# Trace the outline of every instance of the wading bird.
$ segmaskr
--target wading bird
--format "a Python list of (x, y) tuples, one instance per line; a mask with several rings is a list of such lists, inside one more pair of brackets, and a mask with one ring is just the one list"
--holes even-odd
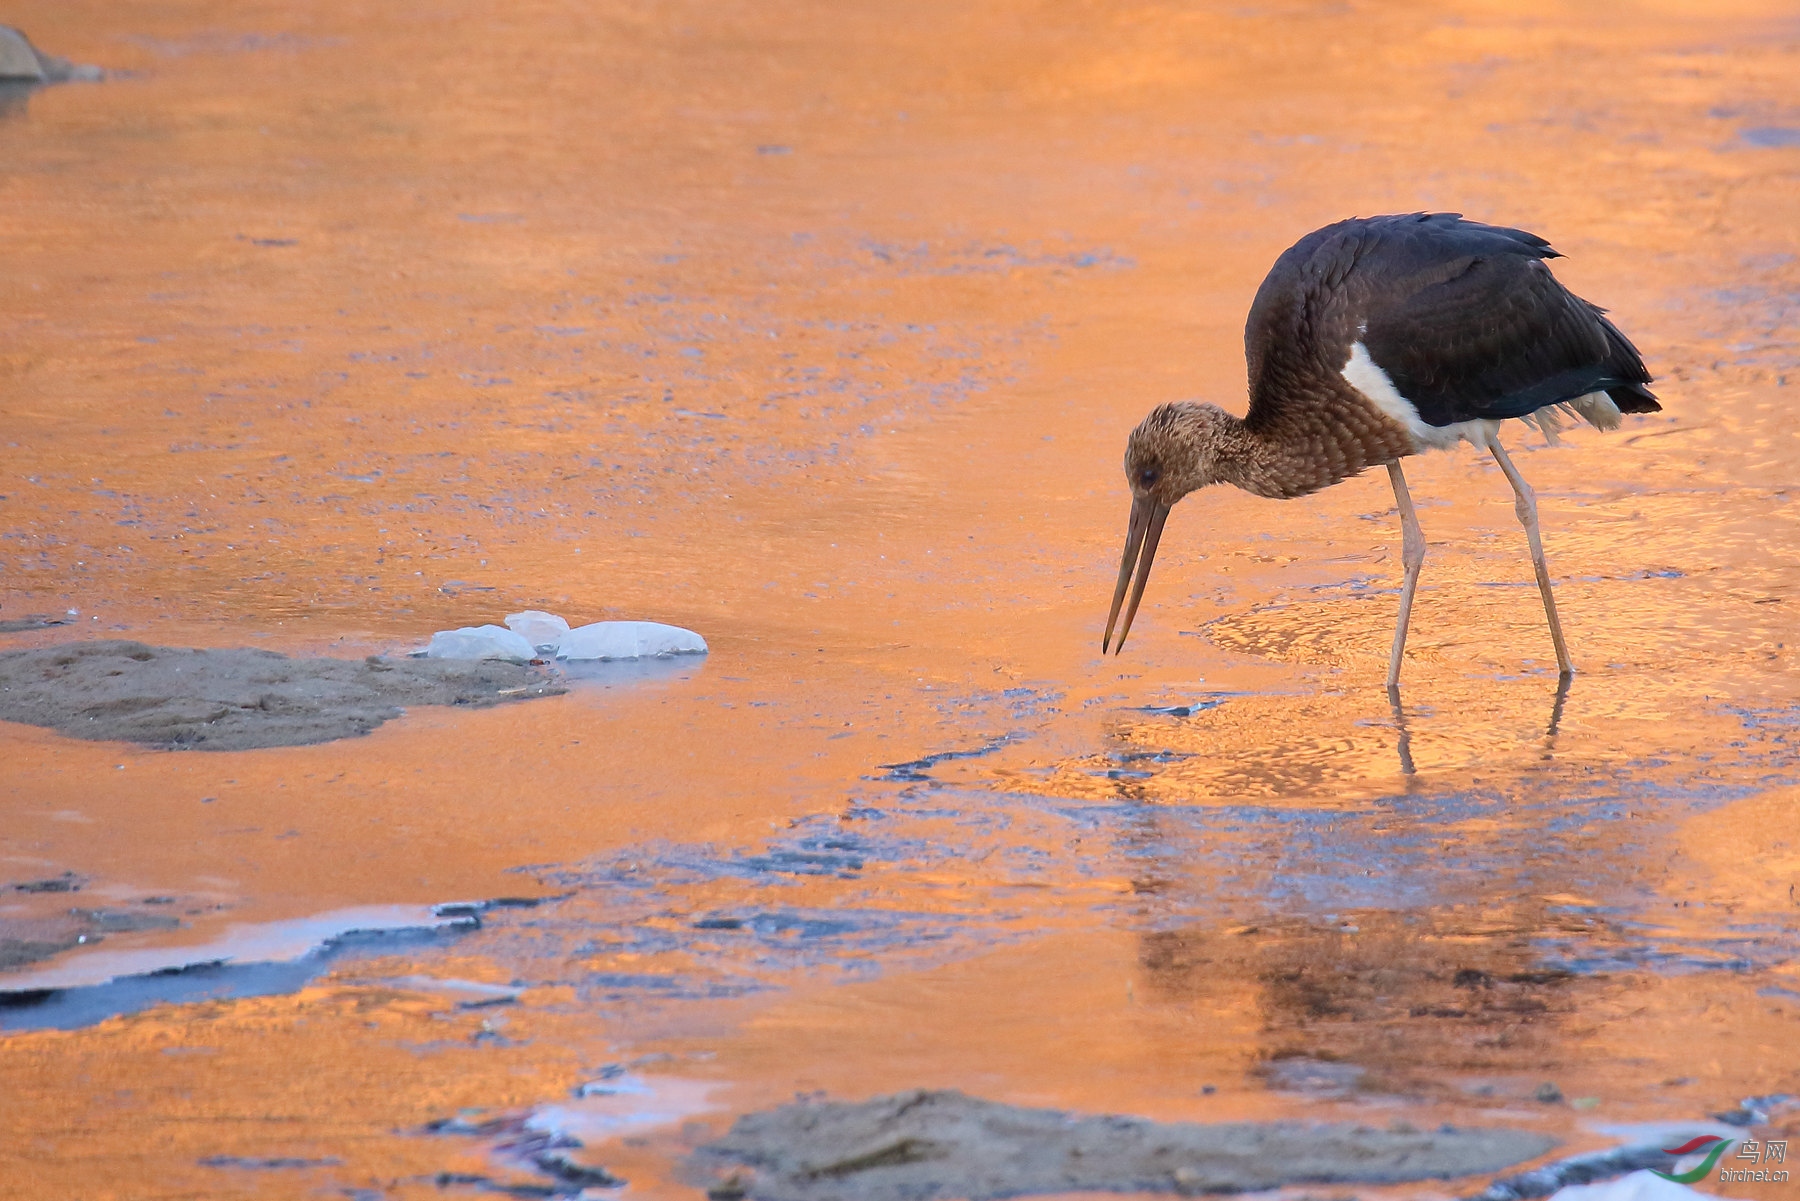
[(1103, 645), (1105, 653), (1130, 588), (1117, 648), (1122, 651), (1171, 507), (1193, 490), (1224, 481), (1258, 495), (1283, 499), (1306, 495), (1378, 464), (1387, 466), (1402, 523), (1404, 579), (1387, 683), (1396, 687), (1425, 544), (1400, 464), (1403, 457), (1465, 441), (1490, 451), (1515, 490), (1517, 515), (1525, 529), (1562, 678), (1572, 672), (1542, 548), (1534, 495), (1497, 438), (1500, 421), (1517, 418), (1540, 427), (1553, 442), (1562, 416), (1578, 417), (1605, 431), (1618, 427), (1621, 414), (1659, 411), (1641, 355), (1599, 308), (1563, 288), (1543, 261), (1559, 254), (1535, 235), (1440, 213), (1349, 219), (1311, 233), (1281, 255), (1257, 292), (1245, 328), (1250, 404), (1242, 420), (1211, 404), (1161, 404), (1130, 434), (1124, 462), (1134, 501)]

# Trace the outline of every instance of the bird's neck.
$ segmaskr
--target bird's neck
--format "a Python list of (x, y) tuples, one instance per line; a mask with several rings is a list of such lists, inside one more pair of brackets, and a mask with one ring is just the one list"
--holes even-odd
[(1208, 405), (1209, 440), (1217, 447), (1214, 477), (1257, 495), (1274, 498), (1291, 498), (1317, 491), (1374, 465), (1391, 462), (1413, 450), (1399, 426), (1386, 421), (1360, 398), (1330, 397), (1326, 404), (1294, 404), (1276, 420), (1252, 424)]

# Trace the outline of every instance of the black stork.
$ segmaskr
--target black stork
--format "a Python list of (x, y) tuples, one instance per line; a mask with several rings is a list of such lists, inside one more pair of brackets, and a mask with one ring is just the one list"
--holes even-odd
[(1124, 648), (1169, 511), (1187, 493), (1223, 481), (1258, 495), (1282, 499), (1306, 495), (1377, 465), (1387, 466), (1403, 527), (1404, 580), (1387, 679), (1396, 688), (1425, 543), (1400, 465), (1403, 457), (1465, 441), (1490, 451), (1511, 484), (1529, 545), (1562, 679), (1572, 673), (1539, 534), (1535, 497), (1498, 439), (1500, 422), (1516, 418), (1539, 427), (1553, 442), (1562, 416), (1580, 418), (1603, 430), (1618, 428), (1621, 414), (1659, 411), (1641, 356), (1598, 306), (1577, 297), (1555, 279), (1544, 260), (1560, 256), (1542, 237), (1435, 212), (1344, 220), (1309, 234), (1280, 256), (1257, 292), (1244, 331), (1251, 403), (1243, 420), (1209, 404), (1171, 403), (1156, 407), (1129, 436), (1124, 465), (1134, 502), (1103, 645), (1104, 654), (1130, 587), (1117, 649)]

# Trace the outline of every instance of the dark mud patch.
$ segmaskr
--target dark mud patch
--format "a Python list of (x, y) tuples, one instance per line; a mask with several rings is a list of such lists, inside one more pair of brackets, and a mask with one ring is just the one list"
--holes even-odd
[(80, 940), (74, 935), (55, 938), (30, 938), (0, 937), (0, 972), (11, 970), (51, 958), (80, 944)]
[(343, 1162), (335, 1157), (312, 1158), (290, 1157), (247, 1157), (228, 1155), (215, 1155), (201, 1158), (196, 1162), (201, 1166), (215, 1168), (226, 1168), (260, 1170), (291, 1170), (339, 1166)]
[(984, 1199), (1078, 1191), (1207, 1193), (1264, 1190), (1288, 1185), (1346, 1183), (1385, 1184), (1493, 1173), (1548, 1152), (1555, 1140), (1539, 1133), (1495, 1128), (1441, 1128), (1435, 1131), (1378, 1130), (1362, 1126), (1284, 1122), (1212, 1124), (1162, 1123), (1132, 1117), (1080, 1115), (987, 1102), (955, 1091), (914, 1091), (857, 1103), (796, 1103), (738, 1119), (726, 1136), (694, 1152), (693, 1166), (715, 1173), (736, 1172), (712, 1190), (714, 1196), (743, 1196), (758, 1201), (929, 1201), (936, 1198)]
[(562, 693), (565, 689), (529, 667), (491, 661), (292, 659), (277, 653), (252, 649), (202, 650), (163, 648), (130, 641), (104, 640), (0, 653), (0, 719), (42, 726), (82, 739), (130, 741), (167, 749), (236, 750), (312, 744), (361, 735), (398, 716), (411, 704), (482, 706)]
[[(65, 620), (44, 615), (31, 615), (26, 617), (0, 620), (0, 634), (9, 634), (51, 628), (67, 624)], [(0, 81), (2, 87), (4, 81)]]
[(18, 883), (7, 886), (13, 891), (30, 894), (47, 894), (75, 892), (80, 890), (84, 881), (70, 871), (65, 871), (60, 876)]
[(568, 1153), (585, 1147), (583, 1141), (565, 1133), (533, 1128), (524, 1117), (514, 1116), (472, 1121), (459, 1118), (440, 1119), (427, 1124), (425, 1133), (437, 1135), (467, 1135), (495, 1140), (493, 1151), (503, 1160), (551, 1178), (554, 1184), (506, 1182), (485, 1175), (441, 1172), (432, 1180), (440, 1189), (458, 1185), (523, 1197), (573, 1197), (585, 1195), (584, 1189), (619, 1188), (629, 1183), (602, 1167), (582, 1163)]
[(946, 762), (983, 757), (994, 753), (1021, 739), (1019, 734), (1011, 734), (991, 739), (979, 747), (939, 752), (904, 762), (879, 764), (878, 768), (886, 774), (872, 779), (902, 782), (923, 782), (932, 780), (927, 771)]
[[(183, 925), (179, 916), (158, 908), (90, 908), (61, 906), (47, 909), (40, 904), (34, 913), (30, 907), (10, 903), (6, 908), (16, 911), (0, 917), (0, 973), (16, 970), (54, 957), (79, 946), (98, 944), (111, 934), (174, 929)], [(77, 891), (81, 882), (69, 872), (60, 877), (0, 886), (0, 894), (21, 893), (42, 900), (61, 900), (59, 895)], [(4, 1004), (5, 975), (0, 974), (0, 1006)]]

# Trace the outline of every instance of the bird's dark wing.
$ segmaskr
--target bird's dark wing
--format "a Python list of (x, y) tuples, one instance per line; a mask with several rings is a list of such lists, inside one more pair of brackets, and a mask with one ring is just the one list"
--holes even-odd
[(1543, 260), (1559, 256), (1544, 239), (1523, 231), (1468, 221), (1456, 214), (1438, 213), (1351, 219), (1314, 231), (1281, 255), (1258, 291), (1245, 328), (1251, 402), (1247, 419), (1253, 427), (1275, 427), (1334, 403), (1335, 385), (1358, 340), (1429, 425), (1518, 416), (1595, 391), (1607, 391), (1622, 412), (1652, 412), (1660, 407), (1644, 385), (1651, 381), (1635, 348), (1600, 311), (1558, 284)]
[(1647, 412), (1661, 408), (1645, 386), (1651, 379), (1637, 351), (1600, 310), (1562, 287), (1543, 260), (1556, 254), (1543, 240), (1519, 231), (1435, 216), (1374, 221), (1346, 278), (1346, 294), (1368, 353), (1429, 425), (1442, 426), (1469, 420), (1517, 417), (1597, 391), (1606, 391), (1622, 412)]

